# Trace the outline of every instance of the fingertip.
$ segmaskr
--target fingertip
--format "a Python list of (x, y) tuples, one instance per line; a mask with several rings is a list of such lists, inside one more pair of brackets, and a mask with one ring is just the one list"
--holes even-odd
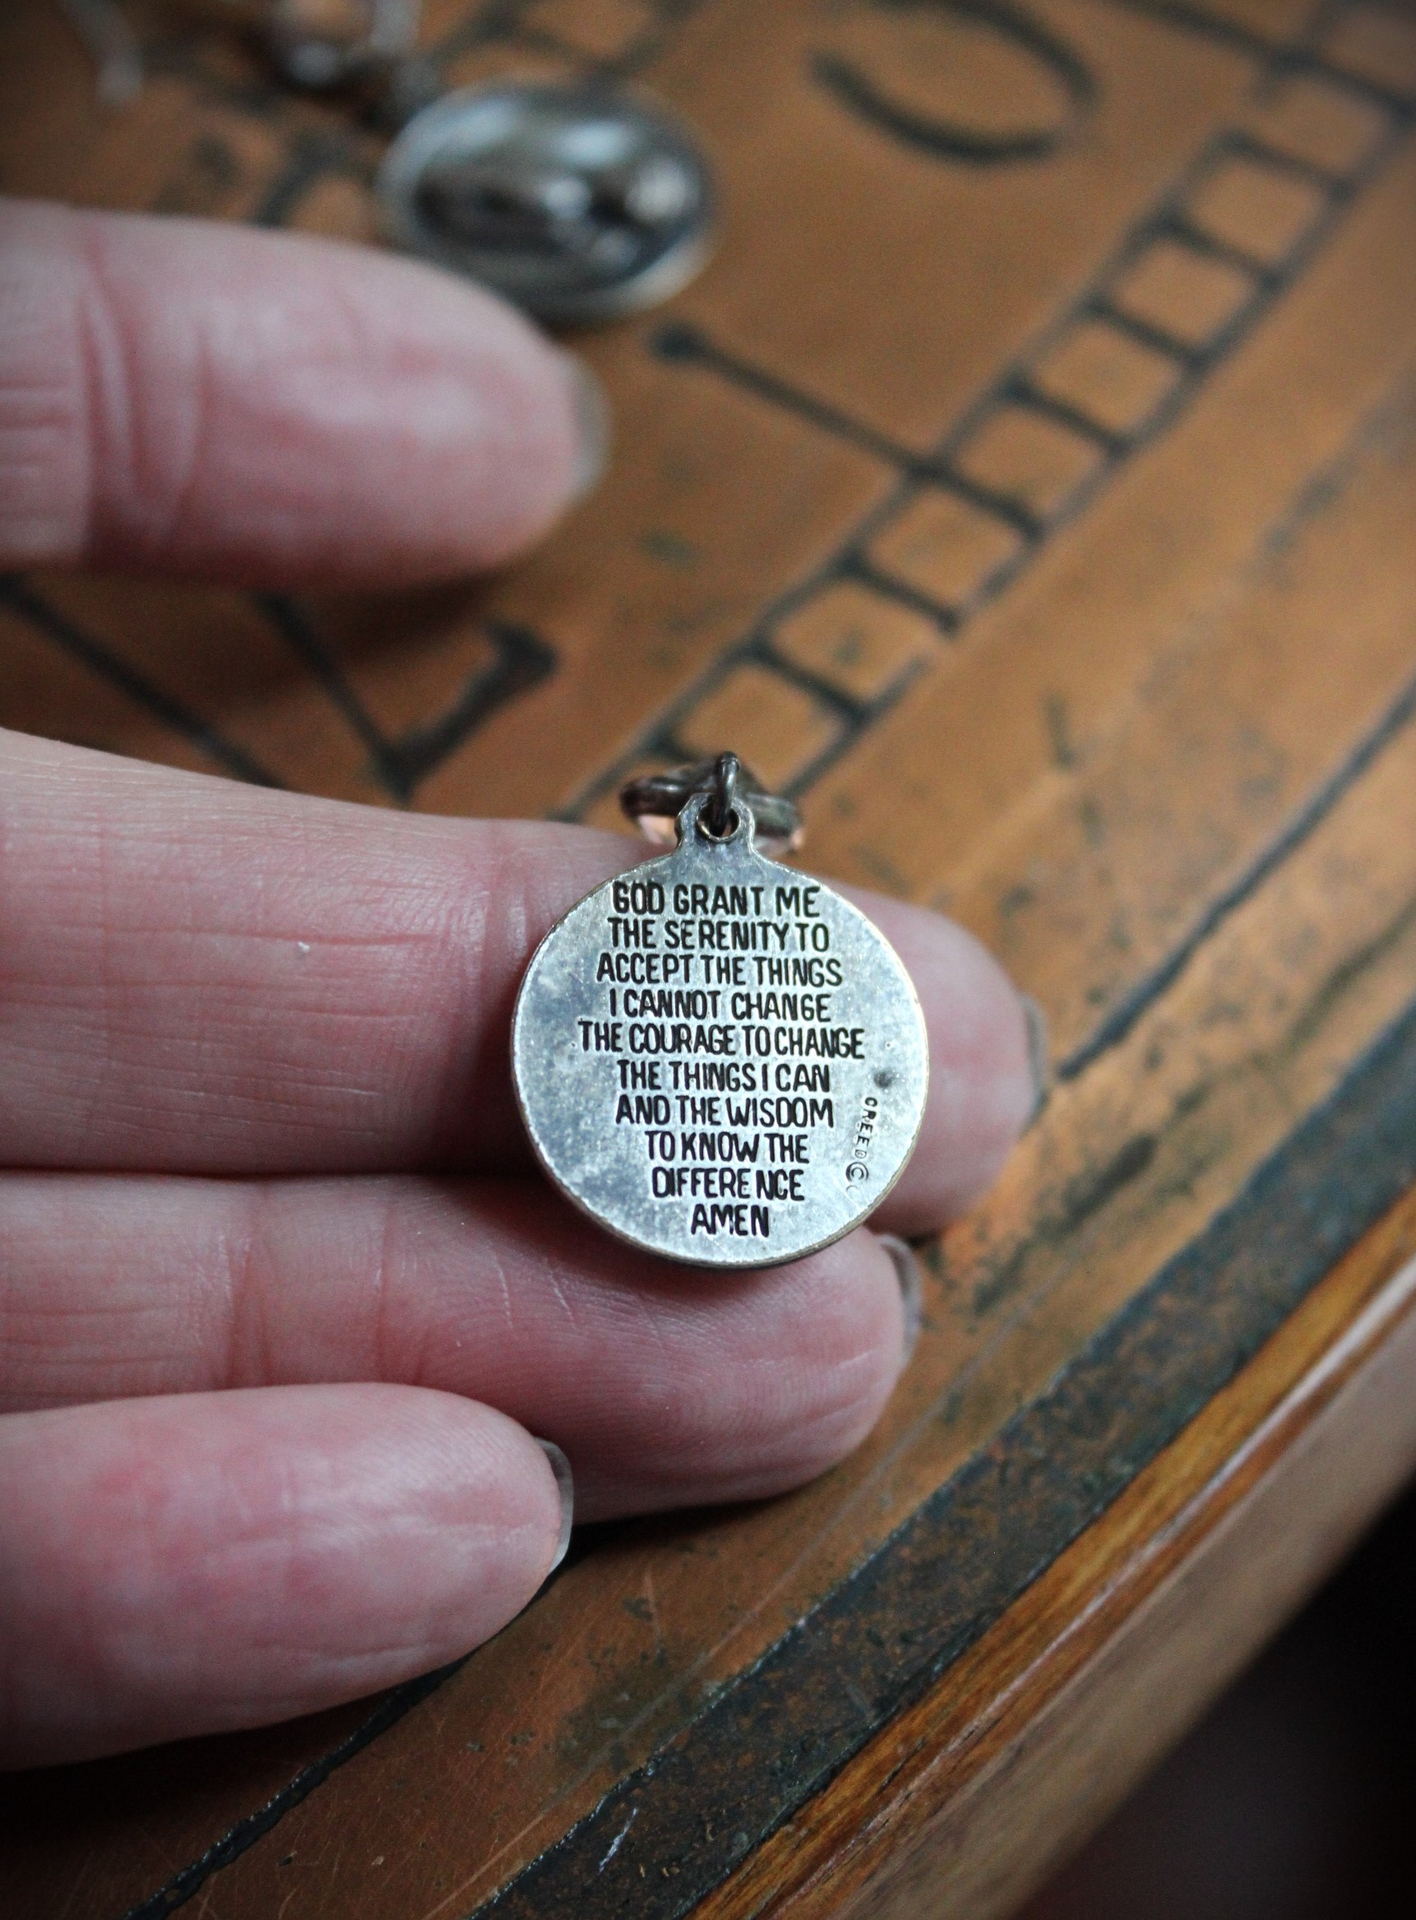
[(646, 1262), (642, 1314), (645, 1335), (625, 1343), (606, 1369), (606, 1377), (624, 1376), (630, 1349), (644, 1372), (639, 1380), (620, 1378), (613, 1404), (593, 1407), (577, 1458), (577, 1495), (585, 1518), (769, 1497), (808, 1483), (852, 1453), (875, 1426), (896, 1384), (912, 1343), (910, 1285), (892, 1252), (871, 1231), (859, 1229), (815, 1255), (775, 1268), (735, 1275), (691, 1275)]
[(901, 1237), (891, 1234), (879, 1234), (875, 1237), (891, 1262), (900, 1291), (902, 1314), (902, 1353), (901, 1368), (907, 1367), (915, 1352), (923, 1322), (923, 1281), (919, 1262), (912, 1247)]
[(562, 355), (564, 374), (569, 386), (575, 428), (574, 441), (576, 457), (566, 502), (572, 508), (594, 491), (603, 477), (609, 460), (613, 435), (611, 406), (605, 388), (584, 360), (572, 352), (564, 351)]
[(573, 1471), (566, 1454), (556, 1443), (538, 1436), (536, 1442), (542, 1450), (554, 1480), (558, 1504), (558, 1525), (551, 1558), (546, 1571), (547, 1577), (561, 1565), (568, 1550), (572, 1534), (575, 1504)]
[(452, 1394), (405, 1386), (347, 1385), (238, 1390), (12, 1415), (0, 1426), (0, 1503), (7, 1514), (7, 1550), (0, 1572), (0, 1609), (8, 1625), (0, 1656), (0, 1764), (24, 1765), (87, 1757), (187, 1735), (253, 1726), (326, 1707), (447, 1664), (496, 1632), (529, 1602), (556, 1559), (567, 1518), (554, 1460), (506, 1415)]
[(805, 1262), (786, 1355), (795, 1359), (801, 1374), (801, 1404), (797, 1434), (783, 1434), (782, 1486), (796, 1486), (839, 1463), (860, 1445), (876, 1425), (911, 1354), (917, 1328), (913, 1326), (912, 1277), (907, 1264), (902, 1268), (893, 1244), (868, 1229), (858, 1229)]
[(286, 587), (394, 585), (436, 580), (502, 563), (547, 530), (604, 469), (607, 409), (589, 374), (502, 300), (448, 272), (362, 246), (196, 221), (8, 203), (0, 217), (0, 502), (0, 563), (96, 564)]
[(1031, 1010), (997, 960), (968, 930), (924, 908), (861, 892), (852, 896), (888, 936), (914, 981), (926, 1019), (930, 1050), (930, 1086), (925, 1116), (911, 1161), (877, 1217), (879, 1225), (910, 1237), (934, 1231), (974, 1206), (995, 1182), (1016, 1141), (1038, 1111), (1045, 1091), (1046, 1031), (1035, 1002)]
[(1051, 1051), (1050, 1030), (1045, 1012), (1034, 996), (1024, 993), (1019, 996), (1027, 1032), (1029, 1064), (1032, 1076), (1034, 1099), (1025, 1126), (1030, 1126), (1038, 1119), (1050, 1098), (1055, 1078)]

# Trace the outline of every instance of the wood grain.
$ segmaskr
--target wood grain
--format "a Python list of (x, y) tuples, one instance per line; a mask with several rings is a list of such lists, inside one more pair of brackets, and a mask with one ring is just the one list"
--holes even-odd
[[(501, 1916), (1003, 1912), (1198, 1711), (1410, 1465), (1406, 1295), (1416, 1157), (1416, 393), (1416, 20), (1365, 0), (1030, 0), (1023, 34), (1008, 9), (737, 0), (429, 0), (426, 51), (447, 85), (514, 70), (645, 86), (692, 121), (721, 171), (726, 219), (710, 269), (666, 309), (578, 341), (612, 392), (619, 438), (607, 484), (533, 558), (493, 579), (376, 600), (293, 600), (44, 575), (0, 583), (0, 721), (133, 754), (390, 806), (611, 820), (623, 774), (730, 742), (804, 803), (813, 865), (950, 910), (994, 946), (1051, 1020), (1058, 1083), (987, 1205), (930, 1247), (922, 1343), (883, 1424), (853, 1461), (786, 1501), (596, 1532), (522, 1618), (455, 1671), (312, 1721), (24, 1780), (11, 1799), (0, 1906), (30, 1916), (158, 1916), (187, 1901), (211, 1920)], [(373, 237), (368, 181), (386, 136), (349, 103), (283, 95), (249, 46), (179, 0), (134, 0), (152, 77), (131, 110), (98, 114), (79, 48), (49, 0), (17, 0), (0, 25), (0, 180), (11, 189)]]
[(1305, 1596), (1416, 1465), (1416, 1413), (1409, 1386), (1416, 1359), (1416, 1199), (1408, 1195), (1336, 1268), (1246, 1369), (1234, 1379), (948, 1675), (877, 1737), (831, 1785), (697, 1910), (706, 1920), (783, 1915), (878, 1915), (880, 1920), (1008, 1914), (1053, 1864), (1103, 1818)]

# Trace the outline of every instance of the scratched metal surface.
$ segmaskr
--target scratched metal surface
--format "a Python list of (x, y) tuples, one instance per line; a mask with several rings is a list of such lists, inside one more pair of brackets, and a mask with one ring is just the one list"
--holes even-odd
[[(731, 744), (804, 802), (816, 866), (950, 909), (990, 942), (1051, 1016), (1059, 1085), (990, 1203), (933, 1249), (922, 1347), (881, 1430), (848, 1466), (787, 1502), (605, 1533), (512, 1628), (449, 1678), (316, 1721), (28, 1785), (0, 1874), (5, 1909), (32, 1915), (158, 1913), (193, 1895), (211, 1917), (470, 1914), (499, 1892), (506, 1911), (683, 1913), (956, 1649), (1079, 1524), (1075, 1475), (1101, 1501), (1299, 1296), (1311, 1268), (1286, 1238), (1300, 1194), (1317, 1195), (1305, 1242), (1327, 1262), (1404, 1179), (1406, 1010), (1416, 993), (1416, 23), (1409, 8), (1290, 0), (1030, 0), (1030, 7), (726, 0), (463, 0), (428, 7), (430, 53), (449, 83), (501, 72), (608, 74), (648, 88), (691, 120), (722, 170), (725, 233), (710, 270), (663, 311), (580, 340), (614, 396), (620, 443), (606, 486), (535, 558), (492, 581), (382, 601), (299, 601), (40, 576), (5, 583), (0, 601), (0, 722), (170, 761), (378, 803), (606, 820), (623, 773)], [(283, 97), (232, 39), (136, 3), (154, 77), (125, 114), (97, 114), (82, 57), (51, 7), (23, 0), (0, 23), (0, 179), (9, 188), (370, 236), (369, 179), (384, 137), (345, 109)], [(1075, 1478), (998, 1489), (977, 1462), (1036, 1445), (1040, 1420)], [(1125, 1442), (1095, 1461), (1056, 1440), (1062, 1407), (1110, 1405)], [(754, 1787), (724, 1832), (714, 1771), (752, 1736)], [(958, 1616), (928, 1618), (908, 1570), (959, 1564)]]

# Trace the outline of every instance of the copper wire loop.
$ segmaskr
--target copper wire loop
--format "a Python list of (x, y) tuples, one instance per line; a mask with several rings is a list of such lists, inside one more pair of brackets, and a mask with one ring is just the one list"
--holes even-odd
[(800, 811), (792, 800), (765, 792), (759, 779), (729, 751), (700, 762), (637, 777), (623, 785), (619, 795), (622, 811), (651, 838), (663, 844), (673, 844), (673, 825), (688, 800), (698, 792), (711, 795), (702, 819), (709, 833), (719, 838), (731, 831), (735, 803), (739, 796), (753, 813), (758, 841), (766, 848), (792, 852), (802, 844), (803, 832)]
[(734, 805), (741, 766), (737, 756), (729, 751), (717, 756), (713, 769), (709, 801), (702, 818), (708, 832), (717, 838), (725, 838), (737, 826), (737, 817)]

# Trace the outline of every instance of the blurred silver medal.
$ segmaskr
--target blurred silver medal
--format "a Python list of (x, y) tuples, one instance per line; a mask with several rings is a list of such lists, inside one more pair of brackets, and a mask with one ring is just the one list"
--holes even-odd
[(505, 84), (451, 93), (416, 113), (393, 144), (379, 172), (378, 194), (388, 232), (397, 243), (488, 285), (541, 320), (554, 324), (584, 324), (612, 319), (657, 303), (685, 285), (706, 258), (713, 203), (706, 162), (681, 125), (660, 110), (605, 88)]
[[(386, 234), (400, 247), (483, 283), (537, 318), (552, 325), (590, 325), (642, 310), (680, 290), (708, 258), (715, 200), (707, 160), (680, 120), (667, 110), (601, 82), (558, 84), (511, 80), (442, 94), (436, 53), (419, 51), (421, 0), (183, 0), (185, 12), (253, 35), (285, 82), (306, 91), (359, 96), (380, 123), (401, 128), (380, 165), (375, 188)], [(144, 82), (142, 46), (121, 0), (56, 0), (95, 58), (100, 100), (116, 106), (133, 100)]]

